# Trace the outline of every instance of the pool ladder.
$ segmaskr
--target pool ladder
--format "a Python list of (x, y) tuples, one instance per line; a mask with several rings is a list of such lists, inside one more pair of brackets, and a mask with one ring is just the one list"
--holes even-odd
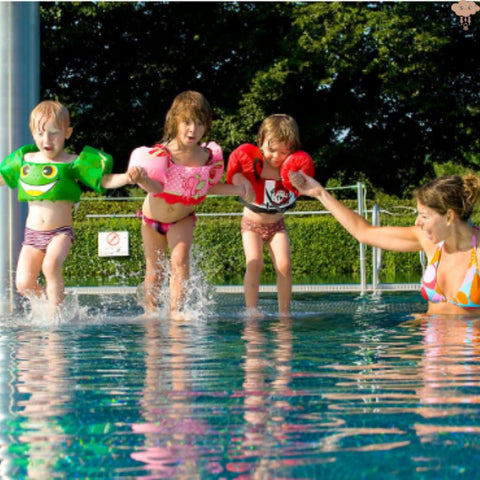
[[(369, 291), (376, 292), (386, 290), (400, 291), (411, 290), (420, 290), (420, 283), (388, 284), (384, 284), (380, 283), (379, 278), (380, 271), (382, 264), (382, 249), (376, 247), (372, 247), (372, 280), (371, 289), (366, 283), (366, 275), (363, 276), (361, 280), (363, 288), (361, 290), (362, 292)], [(372, 225), (376, 226), (380, 226), (380, 208), (376, 203), (372, 209)], [(419, 255), (420, 257), (420, 262), (424, 271), (426, 262), (425, 254), (422, 250)], [(360, 244), (360, 249), (365, 251), (365, 245)], [(365, 263), (363, 263), (363, 271), (365, 271)], [(362, 254), (360, 254), (360, 258), (362, 259)]]

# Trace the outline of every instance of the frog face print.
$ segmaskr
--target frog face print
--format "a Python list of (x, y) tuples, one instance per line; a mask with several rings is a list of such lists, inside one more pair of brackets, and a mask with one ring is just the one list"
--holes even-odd
[(28, 196), (35, 197), (40, 197), (46, 194), (55, 187), (58, 181), (58, 169), (56, 165), (51, 164), (51, 165), (28, 163), (23, 165), (20, 172), (20, 179), (19, 181), (20, 185)]
[(72, 189), (72, 180), (68, 178), (70, 176), (66, 172), (72, 165), (68, 163), (43, 163), (25, 162), (20, 169), (19, 188), (29, 200), (49, 200), (54, 201), (59, 199), (67, 193), (72, 193), (66, 191)]

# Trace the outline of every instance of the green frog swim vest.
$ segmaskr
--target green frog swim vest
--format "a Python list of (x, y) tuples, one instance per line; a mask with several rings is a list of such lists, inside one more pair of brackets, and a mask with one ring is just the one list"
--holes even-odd
[(38, 148), (34, 145), (25, 145), (7, 156), (0, 165), (0, 172), (6, 184), (11, 188), (18, 188), (18, 201), (25, 202), (39, 200), (66, 201), (79, 202), (82, 191), (77, 181), (99, 193), (104, 193), (105, 189), (101, 185), (103, 175), (111, 173), (113, 166), (113, 160), (110, 155), (86, 145), (76, 159), (68, 163), (56, 162), (41, 162), (25, 160), (25, 155), (29, 153), (38, 152)]

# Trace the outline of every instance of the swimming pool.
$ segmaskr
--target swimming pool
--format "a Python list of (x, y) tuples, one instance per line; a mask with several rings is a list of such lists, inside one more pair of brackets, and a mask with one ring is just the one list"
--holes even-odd
[[(243, 296), (219, 295), (197, 319), (185, 323), (138, 319), (139, 310), (131, 296), (111, 298), (78, 297), (79, 317), (57, 325), (42, 325), (23, 318), (2, 318), (0, 333), (1, 394), (0, 399), (0, 478), (213, 479), (411, 479), (478, 478), (480, 466), (480, 320), (472, 318), (413, 317), (409, 314), (426, 310), (418, 293), (409, 292), (360, 297), (354, 294), (294, 294), (292, 319), (278, 319), (273, 313), (260, 321), (242, 318)], [(276, 310), (276, 296), (264, 294), (260, 303), (267, 312)]]

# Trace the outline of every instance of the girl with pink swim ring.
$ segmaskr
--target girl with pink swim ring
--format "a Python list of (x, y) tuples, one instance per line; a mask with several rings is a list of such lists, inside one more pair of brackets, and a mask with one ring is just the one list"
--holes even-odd
[(187, 205), (195, 205), (204, 200), (209, 190), (220, 181), (224, 170), (223, 152), (220, 146), (214, 142), (200, 144), (202, 148), (207, 149), (210, 153), (210, 160), (206, 165), (198, 166), (188, 166), (175, 164), (168, 149), (160, 144), (153, 147), (139, 147), (132, 152), (130, 159), (130, 166), (143, 167), (151, 179), (163, 184), (162, 192), (153, 194), (156, 198), (164, 198), (169, 204), (180, 203)]
[(132, 152), (129, 166), (142, 166), (148, 174), (148, 180), (142, 180), (141, 186), (148, 192), (139, 215), (142, 219), (142, 236), (146, 262), (146, 271), (143, 286), (143, 306), (147, 315), (156, 314), (159, 294), (165, 275), (165, 264), (168, 248), (170, 252), (170, 310), (172, 318), (183, 319), (181, 311), (185, 300), (185, 285), (189, 277), (190, 253), (196, 219), (193, 207), (205, 199), (207, 194), (232, 195), (239, 195), (248, 199), (247, 190), (242, 186), (228, 185), (220, 181), (224, 168), (222, 149), (215, 142), (201, 143), (202, 138), (209, 135), (212, 119), (212, 111), (208, 102), (202, 94), (194, 91), (185, 91), (176, 96), (166, 116), (163, 139), (160, 143), (152, 147), (139, 147)]

